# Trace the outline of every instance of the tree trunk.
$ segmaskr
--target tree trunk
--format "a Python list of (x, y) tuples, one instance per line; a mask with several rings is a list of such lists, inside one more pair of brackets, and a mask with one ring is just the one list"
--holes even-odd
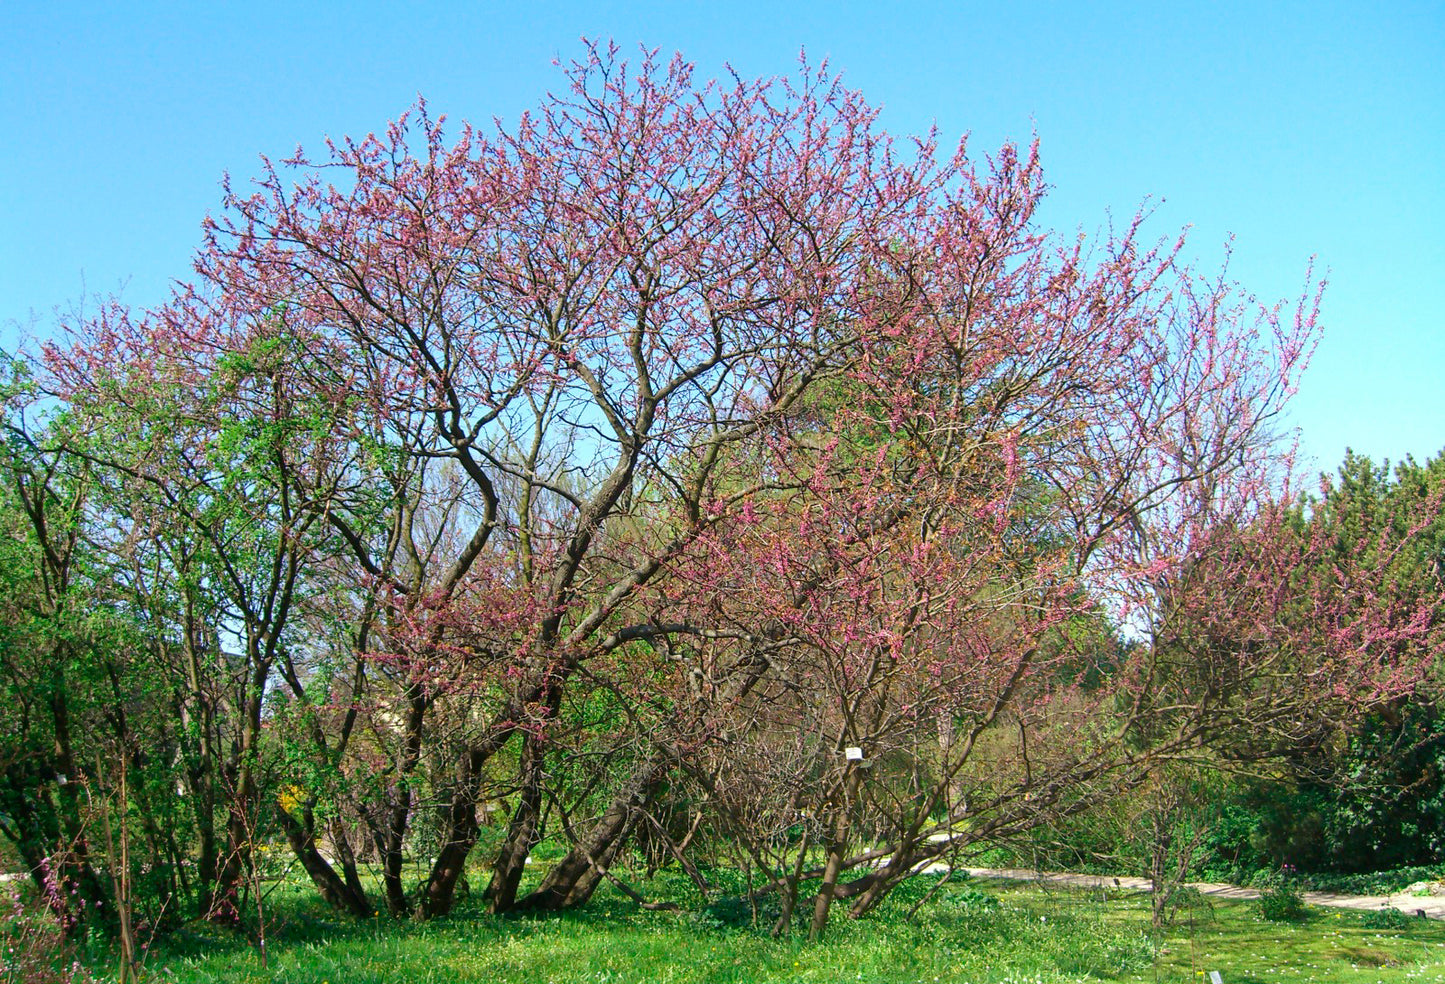
[(843, 780), (841, 800), (836, 803), (832, 829), (825, 841), (827, 853), (822, 882), (815, 900), (814, 912), (809, 931), (809, 941), (813, 942), (820, 938), (826, 926), (837, 883), (849, 834), (849, 807), (857, 787), (858, 772), (855, 766), (850, 762)]
[(842, 844), (830, 838), (822, 883), (815, 899), (815, 906), (809, 932), (809, 941), (813, 942), (820, 938), (826, 925), (842, 860)]
[(216, 896), (209, 912), (210, 919), (223, 922), (238, 922), (241, 917), (239, 908), (241, 883), (252, 870), (259, 800), (256, 771), (265, 687), (269, 671), (269, 661), (261, 656), (262, 644), (255, 637), (248, 639), (247, 650), (251, 668), (240, 706), (238, 742), (224, 772), (227, 779), (222, 785), (227, 796), (226, 849), (217, 875)]
[[(85, 823), (82, 814), (80, 799), (81, 783), (77, 782), (80, 771), (74, 757), (70, 732), (68, 708), (62, 682), (50, 702), (54, 731), (54, 753), (57, 773), (68, 778), (67, 783), (57, 783), (58, 817), (64, 842), (46, 846), (59, 863), (53, 875), (63, 883), (68, 881), (81, 898), (97, 905), (105, 899), (105, 892), (100, 879), (91, 862)], [(62, 653), (57, 657), (57, 666), (68, 665), (69, 656)], [(79, 924), (67, 921), (69, 929), (79, 930)]]
[(325, 901), (334, 908), (362, 918), (373, 916), (374, 909), (366, 895), (357, 892), (339, 876), (317, 849), (314, 833), (314, 822), (309, 810), (304, 822), (297, 820), (284, 810), (278, 810), (281, 823), (291, 849)]
[(402, 746), (397, 757), (395, 779), (392, 783), (379, 817), (368, 815), (367, 822), (380, 861), (384, 897), (389, 914), (397, 919), (410, 915), (411, 909), (403, 881), (404, 843), (411, 816), (411, 778), (420, 759), (425, 716), (429, 703), (420, 685), (414, 682), (409, 685), (405, 696), (407, 713), (403, 729)]
[(620, 850), (633, 827), (639, 811), (651, 800), (667, 775), (669, 768), (667, 758), (654, 756), (639, 765), (631, 779), (592, 827), (552, 869), (538, 888), (520, 901), (516, 908), (538, 911), (556, 911), (585, 904), (605, 874), (607, 866)]
[[(397, 823), (398, 814), (406, 814), (409, 807), (392, 804), (385, 811), (383, 823), (372, 827), (373, 842), (380, 859), (383, 893), (388, 912), (394, 918), (402, 918), (410, 914), (410, 906), (402, 879), (402, 869), (404, 858), (401, 838), (405, 830), (405, 821)], [(402, 795), (394, 791), (393, 796)]]
[(445, 819), (445, 839), (423, 890), (422, 913), (427, 918), (448, 914), (454, 904), (455, 888), (465, 869), (465, 863), (478, 835), (476, 812), (481, 767), (486, 759), (475, 750), (470, 750), (460, 756), (455, 785)]
[(331, 825), (330, 838), (337, 854), (337, 859), (341, 866), (345, 885), (357, 897), (369, 900), (360, 880), (357, 867), (357, 861), (349, 835), (343, 822), (339, 819), (333, 818)]
[(543, 739), (529, 732), (524, 742), (519, 772), (520, 797), (505, 840), (499, 852), (486, 893), (489, 912), (498, 913), (510, 911), (514, 906), (517, 891), (530, 850), (540, 839), (542, 784), (545, 750)]
[(895, 850), (884, 867), (844, 886), (850, 891), (836, 893), (841, 897), (848, 895), (857, 895), (849, 910), (850, 917), (858, 918), (866, 914), (897, 884), (905, 877), (908, 869), (917, 863), (910, 845)]
[(771, 931), (771, 935), (776, 938), (790, 932), (798, 894), (798, 887), (806, 861), (809, 838), (809, 831), (804, 829), (797, 850), (796, 860), (782, 886), (781, 911)]
[(241, 768), (229, 770), (235, 778), (232, 784), (225, 828), (225, 850), (218, 866), (212, 904), (206, 915), (210, 921), (226, 924), (238, 923), (241, 917), (241, 887), (252, 860), (252, 832), (253, 822), (250, 813), (256, 802), (253, 776), (250, 768), (243, 764)]
[(198, 881), (197, 914), (203, 916), (210, 912), (215, 900), (219, 861), (219, 856), (215, 825), (213, 792), (207, 783), (203, 791), (200, 785), (193, 782), (192, 791), (196, 801), (196, 813), (198, 833), (197, 874)]
[[(214, 711), (209, 697), (202, 689), (201, 659), (197, 649), (197, 639), (200, 633), (192, 612), (192, 600), (187, 596), (186, 607), (184, 662), (185, 686), (175, 685), (172, 700), (181, 724), (179, 753), (184, 767), (184, 777), (196, 823), (197, 843), (196, 871), (197, 877), (197, 915), (205, 917), (214, 905), (219, 860), (215, 818), (216, 792), (214, 779), (218, 758), (215, 748)], [(190, 739), (192, 733), (197, 737), (193, 745)]]

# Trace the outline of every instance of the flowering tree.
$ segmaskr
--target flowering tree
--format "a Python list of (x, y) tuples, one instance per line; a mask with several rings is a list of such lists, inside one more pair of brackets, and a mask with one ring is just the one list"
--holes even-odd
[[(1197, 281), (1170, 253), (1141, 250), (1132, 230), (1099, 248), (1104, 260), (1090, 264), (1078, 246), (1058, 251), (1029, 231), (1040, 190), (1037, 163), (1004, 151), (987, 180), (972, 175), (946, 205), (930, 239), (891, 255), (916, 292), (904, 327), (861, 340), (844, 399), (807, 421), (812, 439), (774, 443), (773, 472), (791, 475), (792, 492), (719, 527), (678, 603), (710, 602), (759, 635), (789, 640), (762, 684), (750, 729), (732, 732), (708, 767), (708, 781), (734, 817), (763, 821), (763, 840), (807, 817), (792, 886), (812, 840), (826, 848), (813, 932), (821, 930), (833, 892), (852, 897), (859, 915), (923, 860), (1022, 831), (1145, 774), (1150, 761), (1197, 751), (1208, 737), (1318, 698), (1249, 692), (1248, 702), (1173, 702), (1172, 638), (1107, 649), (1101, 610), (1125, 631), (1140, 634), (1236, 607), (1172, 593), (1173, 578), (1207, 558), (1224, 572), (1286, 556), (1289, 547), (1260, 533), (1246, 548), (1229, 533), (1271, 509), (1269, 428), (1305, 355), (1312, 305), (1282, 324), (1277, 311), (1247, 307), (1226, 284)], [(1264, 669), (1236, 647), (1187, 664), (1192, 672), (1235, 672), (1246, 693)], [(872, 817), (860, 854), (847, 856), (859, 816)], [(839, 885), (841, 870), (874, 861), (867, 875)], [(1282, 637), (1266, 622), (1257, 631), (1282, 646)]]
[[(401, 859), (425, 806), (436, 827), (419, 906), (427, 916), (449, 910), (486, 800), (505, 796), (511, 816), (487, 892), (493, 909), (562, 907), (585, 901), (670, 780), (695, 782), (724, 818), (809, 828), (788, 882), (794, 894), (810, 842), (826, 856), (814, 932), (838, 895), (864, 913), (920, 861), (1039, 822), (1082, 785), (1204, 742), (1213, 706), (1175, 698), (1160, 626), (1187, 623), (1208, 601), (1176, 591), (1191, 571), (1240, 569), (1277, 485), (1271, 429), (1312, 344), (1314, 299), (1283, 315), (1182, 267), (1174, 248), (1141, 245), (1137, 223), (1091, 247), (1038, 233), (1032, 220), (1044, 189), (1036, 154), (1007, 147), (982, 167), (927, 140), (900, 145), (876, 128), (876, 112), (821, 68), (776, 81), (695, 84), (690, 66), (593, 46), (539, 111), (489, 135), (465, 126), (452, 144), (422, 105), (380, 134), (292, 158), (298, 183), (273, 166), (210, 223), (195, 285), (146, 317), (108, 315), (48, 354), (53, 389), (97, 424), (107, 412), (150, 422), (94, 458), (187, 522), (206, 559), (215, 627), (245, 649), (234, 831), (263, 794), (249, 771), (277, 671), (315, 734), (314, 752), (368, 786), (347, 802), (378, 853), (388, 909), (410, 912)], [(360, 912), (369, 907), (351, 868), (339, 875), (315, 848), (314, 804), (282, 804), (289, 840), (329, 899)], [(559, 816), (572, 850), (530, 895), (518, 899), (520, 874), (548, 814)], [(569, 788), (556, 781), (568, 752), (596, 748), (599, 728), (616, 771)], [(1257, 702), (1260, 664), (1219, 646), (1209, 657)], [(319, 701), (306, 684), (330, 646), (338, 684)], [(1109, 618), (1136, 643), (1106, 651)], [(601, 702), (618, 720), (588, 724), (583, 710)], [(871, 858), (882, 865), (849, 882), (841, 874)], [(854, 819), (874, 818), (863, 852)]]
[[(719, 482), (733, 447), (757, 439), (816, 381), (847, 366), (856, 338), (890, 323), (908, 286), (879, 278), (891, 242), (910, 236), (954, 166), (936, 164), (927, 146), (906, 165), (872, 128), (873, 112), (821, 72), (804, 72), (796, 91), (761, 82), (695, 92), (687, 65), (646, 63), (635, 78), (609, 52), (594, 51), (573, 73), (574, 89), (511, 132), (487, 140), (469, 129), (449, 148), (438, 125), (417, 111), (423, 155), (411, 157), (405, 123), (362, 142), (333, 146), (324, 166), (346, 170), (343, 186), (325, 185), (317, 172), (293, 189), (272, 170), (253, 196), (232, 196), (197, 267), (204, 283), (149, 320), (151, 338), (191, 338), (199, 350), (225, 349), (217, 338), (244, 326), (303, 341), (318, 356), (287, 368), (310, 373), (319, 398), (357, 402), (363, 422), (339, 430), (389, 469), (381, 519), (342, 495), (297, 497), (349, 543), (358, 572), (381, 588), (386, 657), (404, 666), (405, 733), (397, 776), (416, 767), (423, 719), (438, 696), (457, 686), (453, 645), (460, 643), (473, 668), (466, 686), (499, 688), (506, 698), (460, 756), (453, 827), (425, 893), (430, 912), (444, 910), (472, 836), (477, 781), (490, 754), (513, 739), (538, 746), (567, 680), (584, 661), (645, 630), (625, 625), (631, 598), (696, 534), (757, 492)], [(536, 782), (524, 778), (512, 838), (498, 866), (498, 906), (535, 832)], [(453, 482), (466, 491), (452, 512), (434, 505), (439, 488)], [(410, 808), (400, 791), (389, 834), (401, 834)], [(59, 374), (84, 355), (55, 353)], [(445, 530), (424, 530), (428, 517), (447, 519)]]

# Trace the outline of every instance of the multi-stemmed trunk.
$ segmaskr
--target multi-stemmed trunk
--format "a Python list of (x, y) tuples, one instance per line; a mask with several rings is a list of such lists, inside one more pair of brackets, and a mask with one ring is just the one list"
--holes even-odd
[(390, 787), (388, 801), (379, 822), (372, 825), (373, 840), (381, 861), (383, 890), (388, 912), (399, 919), (410, 914), (411, 908), (402, 877), (405, 839), (411, 816), (411, 778), (420, 759), (425, 716), (429, 703), (420, 685), (412, 683), (406, 696), (407, 714), (404, 727), (402, 748), (398, 757), (397, 774)]
[(523, 871), (532, 848), (541, 837), (541, 810), (543, 794), (542, 781), (544, 776), (545, 742), (541, 736), (529, 732), (524, 740), (518, 779), (519, 785), (518, 803), (494, 866), (491, 881), (486, 891), (489, 912), (506, 912), (513, 908)]
[(443, 819), (444, 839), (422, 893), (422, 913), (428, 918), (448, 913), (454, 902), (456, 887), (463, 876), (467, 858), (476, 841), (478, 833), (476, 814), (482, 767), (487, 759), (480, 749), (471, 748), (459, 757), (454, 789)]
[(667, 776), (670, 766), (668, 759), (659, 753), (639, 764), (623, 789), (613, 799), (602, 815), (583, 836), (577, 838), (566, 856), (551, 869), (538, 888), (517, 903), (517, 909), (554, 911), (586, 904), (607, 871), (608, 866), (625, 844), (641, 813), (648, 805)]
[[(306, 806), (300, 819), (283, 810), (278, 811), (282, 827), (291, 849), (325, 901), (334, 908), (365, 919), (373, 914), (373, 908), (356, 875), (354, 859), (342, 865), (347, 877), (342, 878), (320, 852), (316, 842), (315, 819), (312, 807)], [(345, 843), (343, 836), (337, 843), (338, 848)]]

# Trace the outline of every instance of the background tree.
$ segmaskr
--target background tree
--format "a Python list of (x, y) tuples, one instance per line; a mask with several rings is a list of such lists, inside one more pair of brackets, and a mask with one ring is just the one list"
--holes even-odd
[[(41, 894), (69, 932), (83, 931), (92, 920), (111, 926), (118, 901), (112, 886), (140, 882), (145, 897), (140, 915), (153, 924), (187, 892), (183, 844), (187, 843), (186, 812), (173, 803), (168, 760), (175, 727), (155, 680), (153, 655), (124, 593), (113, 588), (111, 558), (96, 545), (98, 488), (95, 473), (85, 462), (55, 452), (51, 444), (61, 426), (46, 419), (27, 367), (13, 362), (3, 395), (4, 484), (0, 491), (0, 511), (4, 524), (5, 575), (0, 632), (0, 676), (6, 697), (0, 824)], [(138, 808), (134, 836), (126, 843), (130, 864), (100, 832), (102, 813), (111, 806), (112, 791), (95, 766), (102, 760), (128, 775), (128, 797)]]
[(1315, 740), (1289, 751), (1281, 770), (1256, 783), (1241, 803), (1260, 820), (1252, 842), (1240, 849), (1257, 853), (1260, 863), (1289, 863), (1304, 871), (1364, 872), (1438, 863), (1445, 845), (1445, 817), (1442, 813), (1439, 636), (1445, 593), (1441, 563), (1445, 544), (1440, 457), (1420, 464), (1409, 458), (1392, 469), (1349, 451), (1335, 476), (1322, 476), (1319, 493), (1297, 519), (1323, 547), (1313, 562), (1317, 570), (1370, 587), (1342, 612), (1334, 630), (1357, 633), (1359, 625), (1374, 626), (1359, 644), (1386, 649), (1403, 633), (1422, 623), (1430, 627), (1425, 658), (1397, 660), (1400, 667), (1419, 674), (1418, 685), (1360, 714), (1316, 721)]

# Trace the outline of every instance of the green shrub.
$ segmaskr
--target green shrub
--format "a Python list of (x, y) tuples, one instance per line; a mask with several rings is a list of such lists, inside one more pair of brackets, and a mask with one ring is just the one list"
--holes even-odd
[(1172, 925), (1181, 912), (1188, 913), (1191, 919), (1206, 914), (1212, 919), (1214, 915), (1214, 904), (1196, 888), (1189, 885), (1183, 885), (1178, 887), (1171, 893), (1165, 906), (1166, 922)]
[(1402, 891), (1415, 882), (1436, 880), (1445, 875), (1445, 867), (1433, 865), (1407, 867), (1391, 870), (1345, 875), (1325, 873), (1311, 873), (1305, 877), (1308, 888), (1317, 891), (1364, 895), (1387, 895)]
[(1307, 914), (1307, 909), (1302, 897), (1293, 869), (1287, 866), (1276, 872), (1272, 872), (1255, 882), (1262, 892), (1255, 903), (1258, 913), (1264, 918), (1271, 921), (1301, 921)]
[(1395, 930), (1405, 928), (1409, 923), (1409, 918), (1397, 908), (1387, 906), (1377, 910), (1371, 911), (1364, 914), (1361, 919), (1361, 923), (1365, 928)]
[(996, 910), (1000, 904), (994, 896), (980, 890), (970, 887), (965, 887), (946, 895), (940, 900), (946, 904), (958, 908), (982, 911)]

